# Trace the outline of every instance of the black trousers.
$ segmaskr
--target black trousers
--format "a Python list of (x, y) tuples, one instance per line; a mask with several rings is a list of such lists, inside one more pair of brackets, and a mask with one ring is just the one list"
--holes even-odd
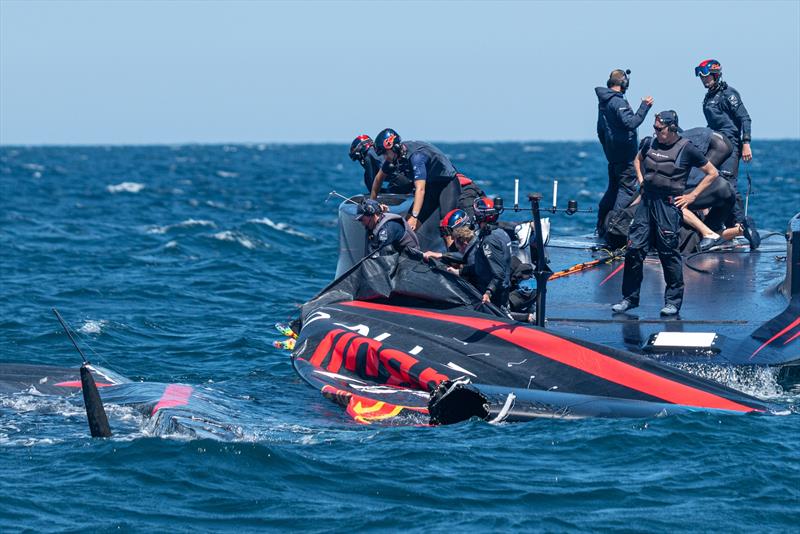
[(633, 163), (608, 163), (608, 186), (598, 206), (597, 232), (601, 237), (605, 232), (605, 220), (607, 215), (612, 209), (617, 210), (625, 208), (630, 202), (637, 190), (637, 179)]
[(436, 180), (429, 180), (426, 184), (425, 195), (418, 219), (418, 225), (416, 232), (422, 250), (444, 251), (444, 246), (439, 231), (439, 224), (444, 215), (457, 207), (461, 190), (458, 178), (454, 177), (450, 181)]
[(679, 233), (682, 220), (681, 210), (673, 204), (671, 198), (651, 198), (645, 193), (637, 209), (630, 229), (629, 238), (625, 259), (624, 275), (622, 287), (623, 296), (635, 305), (639, 305), (640, 291), (643, 275), (643, 264), (649, 250), (654, 246), (659, 254), (666, 286), (664, 299), (666, 304), (674, 304), (679, 310), (682, 304), (684, 289), (682, 259), (679, 248)]
[(736, 198), (732, 213), (726, 222), (726, 226), (731, 227), (736, 224), (744, 223), (744, 211), (742, 198), (738, 188), (738, 177), (741, 148), (738, 143), (732, 143), (733, 149), (729, 157), (721, 163), (719, 170), (720, 176), (729, 182), (734, 189)]

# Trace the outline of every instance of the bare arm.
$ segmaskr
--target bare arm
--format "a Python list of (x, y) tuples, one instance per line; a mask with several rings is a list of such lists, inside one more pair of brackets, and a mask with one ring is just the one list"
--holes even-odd
[(415, 212), (418, 216), (423, 204), (425, 193), (425, 188), (426, 180), (415, 180), (415, 185), (414, 200), (412, 205), (412, 216), (407, 220), (412, 229), (416, 231), (418, 224), (418, 219), (413, 215)]
[(379, 170), (375, 177), (370, 194), (370, 199), (376, 199), (379, 193), (382, 186), (383, 181), (386, 175), (382, 170)]
[(641, 186), (644, 180), (641, 168), (641, 162), (642, 160), (641, 153), (637, 153), (637, 155), (634, 160), (633, 163), (639, 185)]
[(693, 203), (706, 188), (711, 185), (718, 175), (718, 171), (711, 162), (708, 162), (703, 166), (699, 168), (706, 173), (705, 177), (700, 182), (691, 193), (682, 195), (675, 198), (675, 205), (681, 209)]

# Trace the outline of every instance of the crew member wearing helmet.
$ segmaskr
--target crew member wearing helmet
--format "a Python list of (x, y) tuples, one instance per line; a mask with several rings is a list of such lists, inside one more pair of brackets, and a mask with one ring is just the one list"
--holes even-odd
[[(615, 313), (621, 313), (638, 306), (643, 273), (643, 262), (651, 246), (655, 246), (661, 263), (666, 286), (665, 293), (665, 304), (661, 311), (661, 315), (672, 316), (678, 313), (682, 304), (684, 290), (681, 254), (679, 248), (679, 235), (682, 218), (682, 208), (695, 202), (700, 194), (716, 179), (718, 172), (711, 162), (687, 139), (680, 136), (677, 112), (671, 110), (657, 113), (654, 125), (655, 137), (643, 146), (634, 160), (634, 167), (643, 191), (642, 198), (637, 208), (629, 231), (622, 288), (623, 300), (611, 307)], [(684, 193), (691, 167), (699, 167), (706, 174), (690, 194)]]
[(367, 199), (358, 204), (356, 220), (362, 223), (368, 232), (368, 247), (370, 255), (379, 250), (386, 253), (400, 252), (409, 248), (419, 250), (419, 242), (416, 235), (411, 229), (406, 220), (399, 215), (383, 211), (382, 207), (376, 200)]
[[(448, 255), (447, 258), (456, 263), (462, 263), (462, 258), (459, 253), (454, 255), (449, 253), (458, 253), (459, 250), (455, 243), (453, 235), (456, 229), (464, 227), (473, 228), (472, 218), (463, 210), (458, 208), (447, 213), (441, 221), (439, 227), (439, 231)], [(424, 261), (428, 261), (432, 258), (441, 259), (446, 255), (440, 252), (430, 250), (423, 253), (423, 257)]]
[(455, 168), (444, 153), (431, 144), (415, 141), (403, 141), (396, 131), (388, 128), (381, 131), (375, 138), (375, 147), (377, 154), (384, 157), (385, 161), (373, 184), (371, 198), (377, 198), (381, 185), (388, 175), (395, 172), (414, 181), (414, 198), (408, 221), (412, 229), (419, 234), (420, 241), (427, 248), (435, 248), (438, 243), (438, 223), (444, 214), (457, 207), (460, 191), (460, 186)]
[(632, 163), (638, 150), (637, 130), (653, 103), (653, 98), (648, 96), (643, 99), (635, 114), (624, 95), (629, 85), (628, 70), (616, 69), (610, 73), (606, 87), (595, 87), (598, 100), (597, 134), (608, 162), (608, 184), (607, 189), (598, 206), (597, 232), (599, 236), (604, 236), (606, 229), (606, 218), (611, 209), (622, 209), (628, 205), (636, 193), (636, 175)]
[(716, 59), (708, 59), (701, 62), (695, 69), (695, 75), (700, 78), (707, 91), (703, 101), (703, 112), (706, 118), (708, 127), (725, 135), (733, 146), (733, 153), (719, 168), (720, 175), (731, 183), (736, 193), (736, 203), (732, 216), (725, 224), (730, 227), (738, 226), (738, 235), (745, 234), (753, 250), (758, 247), (760, 240), (752, 218), (745, 218), (741, 196), (737, 186), (740, 156), (746, 163), (752, 160), (751, 139), (751, 119), (737, 91), (721, 79), (721, 64)]
[[(373, 139), (364, 133), (355, 138), (351, 144), (349, 154), (351, 160), (359, 162), (364, 171), (364, 183), (368, 192), (371, 192), (375, 177), (383, 165), (384, 159), (377, 154), (375, 150)], [(386, 178), (387, 186), (383, 187), (380, 192), (389, 193), (407, 194), (413, 192), (413, 182), (405, 177), (396, 173), (393, 173)]]
[(475, 220), (478, 226), (478, 232), (468, 244), (457, 240), (457, 244), (464, 257), (464, 265), (457, 273), (470, 280), (483, 295), (483, 302), (491, 302), (498, 306), (506, 306), (508, 302), (511, 268), (511, 241), (507, 232), (495, 226), (500, 213), (492, 199), (484, 197), (475, 200), (474, 205)]

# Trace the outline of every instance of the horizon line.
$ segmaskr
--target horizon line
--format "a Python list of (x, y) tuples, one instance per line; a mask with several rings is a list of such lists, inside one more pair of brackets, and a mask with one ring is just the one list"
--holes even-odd
[[(247, 146), (270, 145), (348, 145), (349, 141), (182, 141), (176, 142), (156, 141), (154, 142), (87, 142), (65, 143), (56, 142), (32, 143), (6, 143), (0, 142), (0, 148), (35, 147), (53, 148), (110, 147), (134, 147), (163, 146), (167, 147), (178, 146), (218, 146), (241, 145)], [(515, 140), (431, 140), (430, 143), (455, 144), (496, 144), (549, 143), (563, 143), (567, 142), (578, 143), (594, 142), (599, 144), (597, 139), (519, 139)], [(759, 141), (800, 141), (800, 136), (796, 137), (767, 137), (759, 138)]]

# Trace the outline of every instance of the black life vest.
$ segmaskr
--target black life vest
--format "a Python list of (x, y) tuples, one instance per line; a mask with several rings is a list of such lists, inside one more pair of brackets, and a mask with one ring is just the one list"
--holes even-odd
[(643, 163), (644, 189), (646, 194), (657, 197), (679, 196), (683, 194), (689, 174), (690, 167), (680, 167), (678, 163), (681, 153), (689, 141), (681, 137), (671, 147), (663, 147), (654, 138), (650, 143), (642, 162)]
[(405, 154), (398, 160), (398, 172), (413, 180), (414, 174), (410, 159), (412, 155), (419, 152), (423, 153), (428, 157), (427, 172), (427, 181), (447, 181), (454, 178), (458, 172), (443, 152), (434, 146), (427, 143), (416, 141), (408, 141), (404, 143), (406, 150)]
[(376, 225), (371, 232), (372, 236), (378, 236), (381, 228), (391, 221), (399, 221), (403, 225), (405, 232), (399, 242), (394, 243), (396, 251), (399, 251), (411, 247), (415, 249), (420, 249), (419, 241), (416, 234), (412, 229), (404, 217), (393, 213), (384, 213)]

